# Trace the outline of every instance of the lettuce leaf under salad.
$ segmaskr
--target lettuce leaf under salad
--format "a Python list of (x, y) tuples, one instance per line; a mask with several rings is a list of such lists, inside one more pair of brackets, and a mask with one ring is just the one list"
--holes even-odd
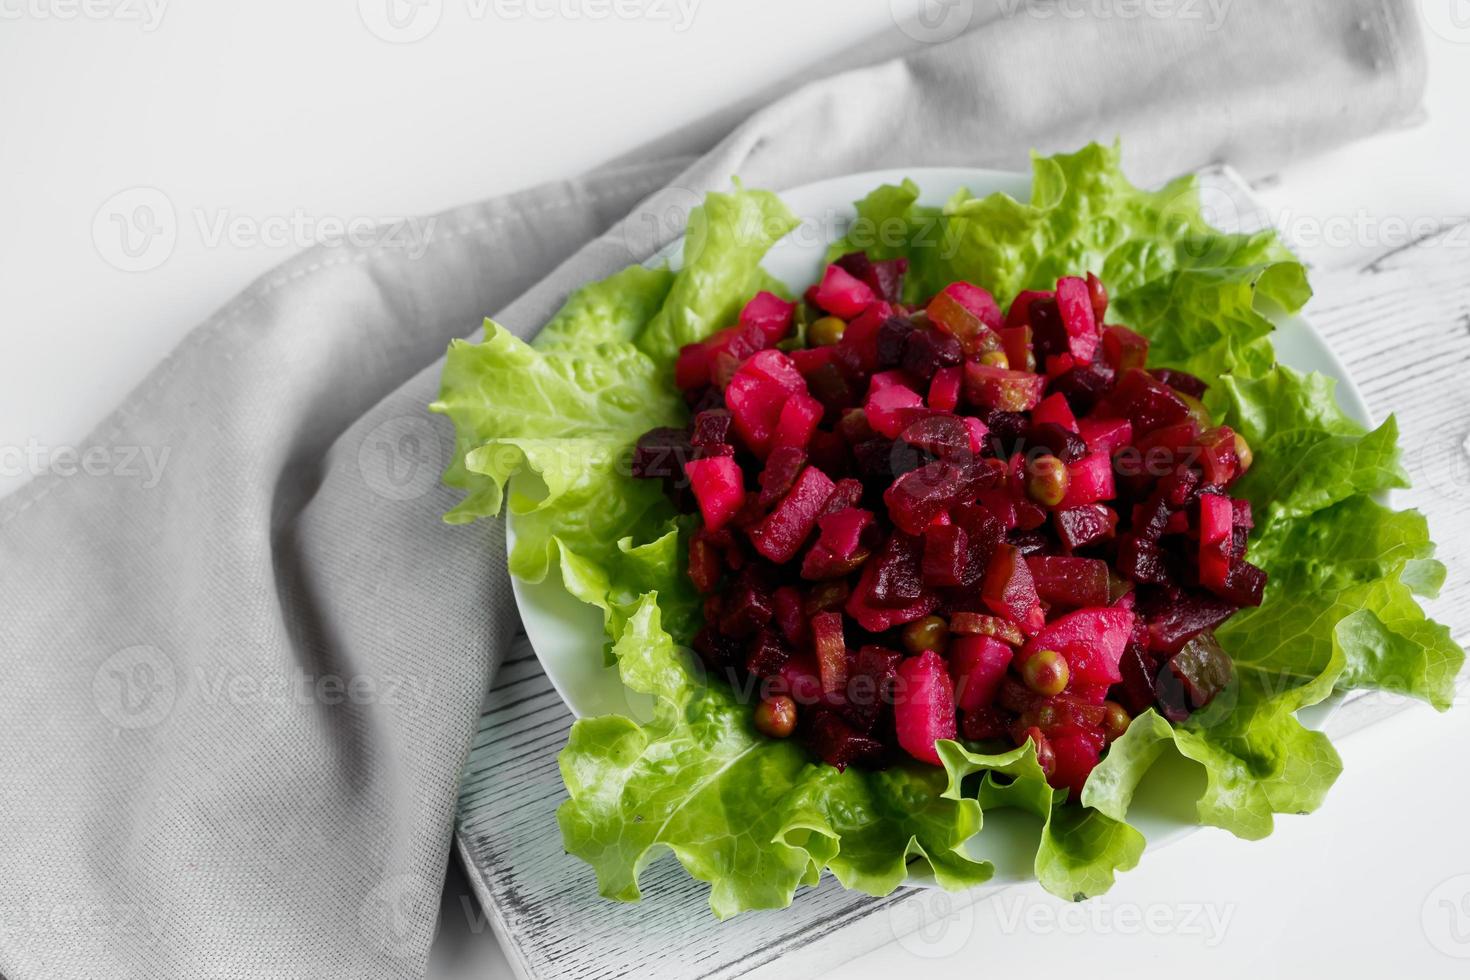
[(444, 479), (466, 497), (445, 519), (459, 523), (514, 510), (518, 519), (511, 573), (537, 582), (557, 568), (569, 592), (603, 610), (609, 650), (627, 687), (655, 699), (651, 722), (613, 716), (578, 720), (559, 761), (569, 797), (557, 813), (567, 850), (592, 865), (604, 896), (637, 900), (639, 872), (665, 850), (709, 886), (715, 915), (783, 906), (827, 869), (846, 887), (882, 896), (918, 870), (951, 889), (981, 884), (994, 870), (963, 851), (988, 812), (1007, 807), (1034, 816), (1038, 830), (1035, 871), (1044, 888), (1072, 900), (1097, 895), (1140, 859), (1144, 838), (1126, 819), (1144, 773), (1167, 751), (1194, 762), (1205, 774), (1198, 819), (1250, 839), (1270, 833), (1274, 814), (1315, 810), (1342, 769), (1329, 739), (1298, 722), (1296, 712), (1342, 690), (1378, 688), (1447, 708), (1465, 653), (1416, 603), (1444, 581), (1423, 517), (1380, 504), (1382, 492), (1407, 485), (1393, 419), (1368, 432), (1338, 408), (1331, 380), (1275, 364), (1270, 311), (1296, 312), (1310, 296), (1305, 269), (1270, 232), (1228, 235), (1208, 226), (1189, 176), (1151, 192), (1132, 187), (1121, 171), (1118, 148), (1091, 145), (1076, 153), (1035, 159), (1031, 201), (959, 194), (943, 208), (922, 207), (912, 182), (878, 188), (857, 204), (858, 220), (831, 254), (865, 248), (874, 258), (907, 257), (911, 300), (959, 278), (982, 284), (1005, 306), (1022, 289), (1047, 287), (1060, 276), (1096, 271), (1114, 297), (1111, 318), (1149, 337), (1151, 361), (1210, 379), (1209, 407), (1254, 446), (1255, 464), (1237, 490), (1254, 504), (1251, 559), (1270, 574), (1264, 603), (1233, 616), (1216, 634), (1237, 668), (1229, 695), (1179, 725), (1145, 711), (1111, 747), (1075, 805), (1049, 787), (1029, 745), (1001, 755), (980, 755), (953, 741), (940, 746), (942, 769), (908, 763), (884, 771), (836, 770), (813, 761), (801, 745), (757, 734), (745, 699), (723, 682), (710, 682), (685, 645), (700, 622), (699, 602), (682, 568), (688, 528), (654, 482), (630, 478), (630, 448), (648, 428), (688, 422), (670, 367), (680, 347), (728, 325), (752, 293), (772, 285), (758, 263), (797, 222), (775, 195), (754, 189), (711, 195), (691, 214), (681, 269), (632, 267), (577, 291), (531, 345), (488, 320), (483, 341), (451, 345), (436, 410), (450, 416), (457, 431), (456, 456)]

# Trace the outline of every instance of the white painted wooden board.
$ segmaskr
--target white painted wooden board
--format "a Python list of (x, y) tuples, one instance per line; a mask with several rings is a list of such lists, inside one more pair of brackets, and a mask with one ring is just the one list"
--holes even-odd
[[(1003, 888), (980, 888), (962, 896), (908, 889), (882, 900), (845, 892), (829, 876), (818, 888), (800, 891), (791, 909), (747, 914), (719, 924), (707, 910), (707, 885), (690, 879), (671, 857), (657, 862), (644, 874), (644, 902), (629, 906), (600, 899), (590, 868), (563, 852), (554, 812), (565, 796), (555, 761), (572, 720), (523, 639), (508, 656), (490, 691), (461, 787), (456, 844), (468, 876), (515, 971), (525, 978), (714, 978), (811, 975), (894, 940), (899, 941), (967, 904), (988, 899)], [(1379, 416), (1395, 413), (1415, 489), (1395, 496), (1395, 505), (1425, 511), (1451, 576), (1442, 597), (1425, 605), (1464, 642), (1470, 634), (1470, 327), (1470, 220), (1353, 269), (1316, 270), (1312, 278), (1318, 293), (1308, 311)], [(1218, 224), (1245, 230), (1260, 226), (1265, 214), (1239, 180), (1222, 170), (1201, 175)], [(1361, 728), (1407, 706), (1397, 697), (1365, 693), (1349, 700), (1327, 726), (1335, 736)], [(1470, 711), (1470, 698), (1461, 695), (1458, 708)]]

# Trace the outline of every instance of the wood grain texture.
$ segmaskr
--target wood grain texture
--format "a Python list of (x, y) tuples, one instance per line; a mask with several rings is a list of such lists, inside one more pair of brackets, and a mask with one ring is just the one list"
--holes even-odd
[[(600, 980), (631, 976), (656, 980), (813, 975), (895, 939), (907, 943), (943, 942), (935, 928), (960, 909), (1004, 890), (993, 886), (962, 895), (905, 889), (883, 900), (845, 892), (830, 878), (800, 893), (790, 910), (748, 914), (721, 924), (708, 911), (707, 886), (688, 877), (671, 857), (656, 861), (643, 877), (644, 901), (628, 906), (599, 899), (589, 868), (563, 852), (554, 812), (565, 796), (555, 761), (572, 721), (522, 636), (502, 667), (487, 700), (461, 789), (456, 840), (459, 853), (508, 959), (520, 975), (535, 980)], [(1382, 256), (1361, 268), (1323, 269), (1313, 273), (1317, 294), (1307, 313), (1355, 378), (1375, 412), (1396, 414), (1415, 489), (1395, 496), (1394, 505), (1417, 507), (1428, 515), (1450, 572), (1449, 585), (1429, 610), (1465, 641), (1470, 594), (1470, 350), (1470, 225), (1469, 221)], [(1246, 186), (1225, 169), (1202, 174), (1205, 198), (1218, 224), (1246, 231), (1261, 227), (1266, 217)], [(1400, 698), (1369, 694), (1351, 698), (1332, 718), (1328, 730), (1340, 734), (1363, 727), (1411, 704)]]

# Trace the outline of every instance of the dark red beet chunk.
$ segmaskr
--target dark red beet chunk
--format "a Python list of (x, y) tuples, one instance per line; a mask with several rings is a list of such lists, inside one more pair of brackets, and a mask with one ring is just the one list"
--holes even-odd
[(1055, 423), (1043, 423), (1029, 425), (1024, 437), (1028, 445), (1028, 451), (1038, 449), (1044, 450), (1068, 465), (1076, 463), (1088, 454), (1087, 443), (1078, 435)]
[(859, 732), (829, 710), (817, 709), (807, 737), (807, 742), (812, 751), (827, 764), (841, 771), (852, 765), (875, 765), (881, 762), (885, 753), (883, 743)]
[(836, 259), (836, 264), (851, 275), (867, 284), (878, 298), (893, 303), (900, 302), (903, 282), (909, 260), (902, 258), (874, 262), (863, 252), (853, 252)]
[(1055, 511), (1052, 517), (1062, 545), (1071, 552), (1111, 538), (1114, 533), (1117, 522), (1117, 514), (1104, 504), (1097, 503)]
[(722, 407), (699, 412), (694, 419), (692, 435), (690, 440), (693, 445), (703, 449), (730, 444), (732, 420), (730, 413)]
[(1169, 720), (1179, 722), (1207, 706), (1228, 687), (1233, 678), (1233, 663), (1209, 631), (1193, 639), (1167, 662), (1165, 669), (1158, 673), (1156, 681), (1157, 699), (1162, 712)]
[(769, 629), (760, 629), (748, 649), (745, 668), (754, 676), (768, 678), (777, 676), (792, 653), (790, 648), (777, 633)]
[(947, 415), (935, 415), (916, 421), (905, 428), (899, 437), (902, 441), (941, 459), (965, 461), (972, 456), (969, 427), (958, 417)]
[(918, 600), (924, 592), (921, 565), (923, 550), (922, 539), (897, 531), (890, 536), (874, 558), (875, 573), (870, 600), (877, 605), (892, 608), (902, 608)]
[(929, 527), (924, 533), (924, 553), (922, 567), (922, 577), (925, 584), (935, 588), (959, 586), (964, 583), (969, 550), (968, 534), (960, 527), (955, 525), (935, 525)]
[(666, 427), (652, 429), (639, 438), (632, 457), (631, 472), (636, 479), (672, 479), (682, 474), (682, 463), (693, 456), (689, 437), (685, 430)]
[(759, 502), (762, 507), (770, 507), (787, 494), (806, 465), (807, 453), (799, 447), (782, 446), (774, 449), (767, 459), (765, 468), (761, 472), (758, 479), (761, 487)]
[(723, 600), (719, 631), (731, 637), (746, 637), (771, 622), (774, 613), (773, 594), (764, 572), (755, 565), (750, 565), (743, 570)]
[(1176, 653), (1193, 637), (1207, 630), (1213, 629), (1229, 618), (1238, 609), (1235, 605), (1208, 593), (1182, 592), (1174, 597), (1148, 591), (1141, 601), (1140, 612), (1147, 623), (1148, 645), (1153, 650), (1168, 654)]
[(827, 476), (813, 467), (806, 467), (797, 478), (791, 489), (772, 512), (750, 531), (750, 538), (757, 551), (778, 565), (792, 560), (815, 525), (818, 516), (835, 486)]
[(941, 368), (956, 367), (962, 363), (963, 353), (959, 342), (952, 336), (934, 330), (927, 329), (912, 331), (906, 339), (900, 363), (900, 367), (927, 383)]
[(1169, 369), (1159, 368), (1149, 370), (1150, 374), (1163, 383), (1174, 389), (1197, 399), (1203, 398), (1209, 387), (1206, 383), (1193, 375), (1186, 372)]

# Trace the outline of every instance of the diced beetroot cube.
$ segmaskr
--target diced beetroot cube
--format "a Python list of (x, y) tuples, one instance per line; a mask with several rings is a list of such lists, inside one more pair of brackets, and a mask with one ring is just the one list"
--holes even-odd
[(687, 461), (683, 467), (701, 511), (706, 528), (717, 531), (726, 524), (740, 511), (745, 499), (744, 478), (739, 466), (732, 457), (721, 456)]
[(894, 683), (904, 655), (877, 645), (863, 645), (850, 659), (848, 682), (837, 709), (845, 720), (855, 728), (865, 733), (871, 733), (884, 709), (891, 702)]
[(873, 588), (877, 575), (876, 563), (870, 560), (864, 568), (857, 587), (847, 599), (844, 607), (847, 613), (865, 630), (876, 633), (919, 619), (932, 613), (939, 605), (938, 595), (927, 591), (912, 603), (900, 608), (890, 608), (879, 605), (873, 601)]
[(1236, 435), (1230, 427), (1222, 426), (1202, 432), (1197, 441), (1200, 451), (1199, 461), (1206, 483), (1218, 486), (1228, 486), (1239, 474), (1239, 462), (1236, 450)]
[(940, 370), (958, 367), (964, 361), (961, 346), (953, 337), (935, 330), (923, 329), (912, 332), (905, 341), (901, 364), (904, 369), (916, 377), (927, 381), (933, 378)]
[(981, 478), (973, 467), (944, 460), (938, 460), (900, 476), (882, 495), (890, 518), (897, 527), (910, 534), (921, 534), (939, 513), (972, 496)]
[(1063, 277), (1057, 283), (1056, 300), (1069, 340), (1069, 350), (1077, 363), (1090, 363), (1095, 357), (1099, 343), (1098, 327), (1092, 301), (1092, 295), (1086, 280), (1075, 277)]
[(781, 410), (773, 438), (773, 446), (792, 446), (805, 448), (809, 443), (823, 414), (823, 406), (814, 398), (805, 394), (797, 394), (790, 397)]
[[(1028, 451), (1035, 449), (1044, 449), (1067, 465), (1075, 464), (1084, 458), (1089, 452), (1084, 440), (1074, 431), (1054, 422), (1046, 421), (1037, 421), (1033, 419), (1025, 434), (1026, 447)], [(1057, 394), (1051, 398), (1061, 398)]]
[(955, 739), (957, 735), (954, 694), (945, 662), (936, 652), (928, 651), (900, 663), (895, 690), (894, 720), (899, 745), (916, 759), (934, 765), (941, 765), (935, 746), (935, 741)]
[(877, 347), (877, 360), (880, 367), (892, 369), (900, 367), (909, 336), (916, 332), (915, 324), (907, 317), (902, 315), (895, 315), (884, 321), (879, 328), (876, 341)]
[(1015, 327), (1006, 327), (1001, 330), (1002, 347), (1007, 359), (1007, 367), (1013, 370), (1030, 370), (1036, 365), (1032, 346), (1032, 334), (1029, 325)]
[(819, 517), (818, 522), (820, 529), (819, 541), (840, 558), (849, 558), (860, 548), (863, 531), (873, 523), (874, 515), (869, 511), (853, 507), (848, 507), (836, 512)]
[(710, 595), (716, 591), (724, 569), (723, 557), (704, 527), (690, 537), (688, 556), (688, 572), (690, 580), (701, 594)]
[(1045, 374), (1048, 381), (1054, 380), (1062, 375), (1070, 372), (1080, 365), (1087, 366), (1085, 362), (1079, 362), (1069, 351), (1059, 354), (1047, 356)]
[(843, 630), (841, 613), (827, 612), (812, 617), (810, 623), (813, 649), (819, 672), (823, 692), (830, 695), (842, 692), (846, 686), (848, 670), (848, 654)]
[(819, 371), (833, 362), (834, 347), (825, 347), (801, 348), (790, 351), (788, 355), (811, 388), (813, 376)]
[(928, 407), (942, 411), (953, 411), (958, 405), (963, 374), (962, 367), (957, 366), (942, 369), (936, 372), (930, 384), (928, 396)]
[(1213, 494), (1202, 494), (1199, 499), (1200, 510), (1199, 539), (1199, 576), (1201, 584), (1213, 591), (1222, 589), (1228, 576), (1230, 559), (1228, 553), (1233, 527), (1233, 509), (1229, 498)]
[(1150, 374), (1160, 381), (1178, 392), (1196, 399), (1203, 398), (1209, 387), (1203, 380), (1192, 374), (1177, 369), (1161, 368), (1148, 369)]
[(985, 423), (980, 418), (973, 416), (963, 416), (962, 419), (968, 431), (971, 452), (976, 455), (980, 454), (984, 446), (989, 430)]
[(1020, 292), (1013, 301), (1003, 325), (1007, 328), (1029, 327), (1032, 304), (1040, 300), (1049, 300), (1054, 299), (1055, 293), (1044, 291), (1028, 291)]
[(746, 566), (720, 602), (719, 630), (725, 634), (737, 637), (748, 637), (770, 622), (774, 614), (774, 599), (769, 583), (762, 571), (754, 566)]
[(1016, 497), (1011, 489), (994, 488), (978, 491), (976, 500), (1007, 530), (1017, 528)]
[(848, 324), (838, 345), (838, 351), (847, 354), (855, 361), (858, 369), (863, 373), (871, 373), (877, 369), (877, 334), (882, 325), (893, 313), (893, 307), (885, 302), (877, 302), (870, 306)]
[(876, 261), (872, 261), (864, 251), (844, 254), (835, 263), (856, 278), (865, 282), (881, 299), (897, 303), (901, 297), (903, 280), (908, 267), (908, 260), (903, 258)]
[(731, 411), (735, 428), (744, 442), (757, 456), (764, 457), (769, 451), (782, 410), (789, 396), (775, 385), (754, 376), (737, 372), (726, 391), (725, 400)]
[(1104, 357), (1107, 363), (1116, 371), (1120, 373), (1135, 368), (1143, 368), (1146, 364), (1149, 346), (1148, 340), (1125, 326), (1110, 325), (1104, 328), (1102, 339)]
[(930, 321), (940, 330), (954, 338), (967, 356), (976, 356), (1001, 349), (1001, 340), (998, 332), (1003, 324), (1002, 314), (992, 295), (988, 291), (967, 282), (954, 282), (947, 286), (932, 299), (925, 311)]
[(752, 355), (739, 369), (739, 374), (749, 374), (769, 382), (788, 395), (805, 394), (807, 390), (805, 381), (789, 356), (779, 350), (763, 350)]
[(840, 557), (819, 541), (809, 548), (803, 557), (800, 572), (802, 579), (816, 582), (844, 578), (862, 566), (870, 558), (870, 551), (864, 547), (858, 549), (847, 557)]
[(1101, 502), (1077, 507), (1056, 510), (1053, 514), (1053, 521), (1062, 543), (1070, 552), (1112, 537), (1118, 521), (1117, 513)]
[(800, 705), (813, 705), (822, 700), (822, 688), (818, 668), (814, 658), (808, 654), (796, 654), (787, 660), (779, 672), (781, 690), (773, 690), (773, 693), (784, 693), (790, 696)]
[(765, 337), (765, 347), (771, 347), (788, 335), (793, 323), (795, 304), (784, 300), (770, 292), (760, 291), (748, 302), (740, 313), (739, 320), (741, 327), (757, 329)]
[(869, 286), (853, 276), (836, 264), (827, 267), (822, 280), (811, 293), (811, 298), (815, 304), (825, 311), (845, 319), (853, 319), (878, 299)]
[(1201, 432), (1198, 423), (1191, 418), (1180, 422), (1162, 426), (1137, 439), (1135, 445), (1139, 453), (1153, 470), (1174, 465), (1174, 457), (1189, 454)]
[(972, 712), (991, 705), (995, 700), (998, 689), (1014, 656), (1014, 650), (1007, 644), (990, 636), (961, 636), (952, 639), (948, 651), (949, 667), (954, 686), (957, 705), (962, 712)]
[(959, 526), (933, 524), (924, 533), (924, 554), (922, 566), (922, 577), (925, 584), (932, 587), (951, 587), (963, 584), (965, 576), (969, 545), (967, 533)]
[(973, 453), (969, 428), (960, 418), (952, 415), (934, 415), (909, 424), (899, 435), (903, 441), (938, 458), (964, 461), (969, 459)]
[(863, 486), (860, 481), (849, 477), (838, 481), (823, 507), (821, 517), (838, 511), (857, 506), (863, 495)]
[(1023, 657), (1028, 657), (1037, 651), (1047, 649), (1059, 652), (1068, 661), (1072, 678), (1079, 683), (1115, 683), (1121, 680), (1119, 662), (1133, 633), (1135, 615), (1131, 610), (1111, 607), (1083, 609), (1067, 614), (1050, 622), (1028, 642)]
[(1124, 419), (1100, 419), (1088, 418), (1079, 421), (1076, 430), (1086, 443), (1090, 452), (1111, 454), (1131, 443), (1133, 435), (1131, 423)]
[(1185, 421), (1190, 415), (1190, 408), (1178, 393), (1142, 370), (1134, 368), (1121, 373), (1114, 389), (1108, 398), (1109, 414), (1127, 419), (1132, 423), (1135, 437), (1141, 437), (1161, 427)]
[(745, 663), (746, 668), (752, 675), (762, 678), (770, 678), (778, 676), (781, 668), (791, 655), (792, 651), (789, 645), (773, 631), (764, 628), (759, 630), (748, 648)]
[[(730, 413), (724, 409), (709, 409), (696, 414), (693, 425), (693, 430), (690, 440), (693, 446), (706, 450), (716, 446), (729, 444), (732, 421)], [(729, 455), (726, 453), (710, 452), (709, 455)]]
[(793, 446), (777, 446), (771, 453), (758, 477), (761, 488), (759, 503), (762, 508), (770, 508), (788, 493), (807, 463), (807, 454), (803, 449)]
[(806, 737), (809, 748), (820, 759), (840, 772), (853, 765), (877, 764), (883, 760), (885, 750), (881, 742), (857, 731), (830, 710), (818, 710)]
[(980, 407), (1004, 412), (1026, 412), (1036, 408), (1042, 397), (1046, 379), (1039, 375), (987, 366), (975, 361), (966, 361), (964, 383), (966, 398), (973, 404)]
[(718, 331), (703, 341), (708, 353), (710, 382), (723, 389), (729, 382), (741, 363), (763, 348), (764, 336), (757, 330), (747, 331), (738, 324)]
[(1259, 606), (1263, 600), (1267, 576), (1264, 570), (1242, 559), (1231, 559), (1224, 581), (1221, 586), (1213, 590), (1224, 599), (1242, 607), (1252, 607)]
[(1080, 418), (1091, 413), (1114, 384), (1115, 374), (1111, 368), (1099, 361), (1092, 364), (1076, 368), (1050, 381), (1052, 390), (1062, 393), (1067, 399), (1075, 414)]
[(877, 605), (893, 608), (902, 607), (919, 599), (926, 591), (922, 576), (922, 559), (923, 543), (921, 538), (895, 531), (884, 543), (874, 560), (875, 574), (871, 590), (871, 601)]
[(1100, 706), (1106, 702), (1112, 684), (1107, 682), (1091, 684), (1069, 681), (1067, 691), (1070, 696), (1084, 703)]
[(875, 386), (870, 392), (865, 406), (865, 410), (869, 424), (878, 433), (890, 439), (897, 438), (905, 426), (904, 408), (923, 408), (923, 399), (912, 389), (900, 384), (888, 384), (882, 387)]
[(1213, 629), (1235, 613), (1237, 605), (1205, 592), (1182, 591), (1176, 598), (1159, 597), (1145, 600), (1140, 609), (1147, 623), (1146, 636), (1148, 649), (1167, 656), (1176, 653), (1192, 638), (1207, 630)]
[(1037, 633), (1045, 624), (1045, 617), (1029, 569), (1021, 552), (1009, 544), (1000, 544), (995, 550), (985, 576), (982, 592), (983, 600), (992, 611), (1013, 621), (1028, 635)]
[(681, 348), (675, 362), (675, 384), (680, 390), (688, 391), (710, 384), (710, 349), (703, 343), (693, 343)]
[(1109, 301), (1109, 296), (1107, 288), (1095, 274), (1089, 272), (1086, 279), (1096, 324), (1100, 325), (1104, 323)]
[(799, 649), (805, 648), (810, 640), (809, 624), (803, 609), (803, 596), (796, 587), (787, 585), (777, 588), (773, 595), (774, 619), (783, 636), (792, 647)]
[(1079, 424), (1065, 398), (1061, 393), (1055, 393), (1044, 398), (1032, 413), (1031, 421), (1034, 426), (1047, 423), (1054, 424), (1074, 433), (1079, 432)]
[(1074, 508), (1104, 500), (1113, 499), (1116, 495), (1112, 458), (1106, 453), (1095, 453), (1068, 467), (1069, 477), (1068, 486), (1060, 506), (1064, 508)]
[(1097, 738), (1090, 738), (1085, 735), (1065, 735), (1049, 739), (1055, 762), (1047, 781), (1055, 788), (1068, 790), (1070, 799), (1075, 801), (1079, 798), (1086, 781), (1100, 760), (1100, 731)]
[(756, 551), (777, 564), (783, 564), (792, 560), (813, 528), (824, 504), (834, 488), (834, 484), (825, 474), (809, 465), (800, 475), (790, 491), (767, 517), (749, 531), (749, 536)]
[(902, 369), (892, 369), (876, 373), (869, 379), (869, 393), (894, 386), (914, 389), (918, 387), (917, 379)]
[(1157, 542), (1134, 534), (1125, 534), (1119, 538), (1115, 568), (1121, 576), (1135, 583), (1165, 585), (1170, 583), (1171, 575), (1162, 550)]
[(1108, 605), (1109, 600), (1109, 568), (1105, 560), (1058, 556), (1033, 556), (1026, 559), (1040, 598), (1051, 605), (1073, 608)]

